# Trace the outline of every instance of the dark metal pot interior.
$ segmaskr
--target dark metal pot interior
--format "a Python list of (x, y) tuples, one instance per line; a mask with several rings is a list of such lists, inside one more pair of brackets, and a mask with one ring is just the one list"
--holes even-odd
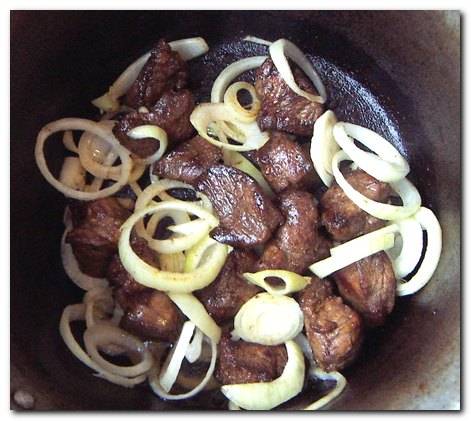
[(47, 122), (66, 116), (96, 117), (90, 100), (103, 92), (123, 69), (162, 36), (169, 40), (198, 35), (205, 37), (212, 48), (207, 59), (197, 59), (192, 66), (192, 83), (201, 100), (208, 92), (211, 82), (224, 65), (240, 57), (264, 53), (263, 47), (239, 42), (243, 35), (251, 34), (270, 39), (285, 37), (291, 39), (312, 56), (330, 92), (330, 105), (343, 120), (365, 125), (379, 132), (395, 143), (408, 158), (412, 168), (411, 178), (419, 187), (424, 204), (436, 212), (443, 227), (443, 255), (435, 276), (425, 289), (413, 297), (398, 299), (397, 308), (386, 325), (371, 334), (365, 344), (362, 356), (345, 374), (349, 383), (347, 390), (330, 408), (338, 410), (409, 409), (450, 409), (459, 407), (460, 385), (460, 52), (460, 15), (456, 12), (269, 11), (205, 12), (176, 11), (132, 12), (11, 12), (11, 393), (21, 388), (35, 396), (35, 409), (97, 410), (102, 409), (210, 409), (227, 407), (219, 394), (203, 394), (189, 401), (166, 403), (153, 396), (147, 386), (125, 389), (99, 379), (69, 353), (59, 337), (58, 324), (63, 306), (81, 300), (81, 292), (68, 281), (62, 269), (59, 253), (64, 198), (43, 180), (34, 162), (33, 149), (37, 132)]

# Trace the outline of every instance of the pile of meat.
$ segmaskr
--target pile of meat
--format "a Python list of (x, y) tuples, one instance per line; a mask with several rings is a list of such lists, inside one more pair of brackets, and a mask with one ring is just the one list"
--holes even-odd
[[(225, 329), (219, 348), (216, 378), (223, 384), (269, 381), (280, 375), (287, 360), (284, 346), (264, 346), (231, 339), (229, 333), (233, 319), (242, 304), (262, 290), (244, 280), (242, 273), (268, 269), (284, 269), (309, 276), (308, 266), (328, 256), (331, 244), (344, 242), (383, 226), (384, 222), (367, 214), (350, 201), (336, 183), (318, 198), (312, 193), (319, 190), (319, 183), (303, 137), (311, 135), (314, 123), (324, 110), (322, 106), (297, 95), (282, 80), (271, 60), (267, 59), (256, 73), (255, 86), (262, 103), (257, 121), (261, 129), (269, 132), (270, 139), (260, 150), (247, 153), (247, 157), (258, 167), (276, 194), (274, 199), (268, 197), (251, 176), (223, 164), (221, 151), (194, 133), (189, 117), (195, 105), (192, 93), (187, 89), (188, 65), (162, 40), (157, 43), (141, 73), (124, 98), (124, 103), (135, 110), (122, 116), (114, 131), (120, 142), (137, 157), (147, 157), (157, 149), (158, 143), (154, 139), (132, 140), (126, 134), (128, 130), (142, 124), (156, 124), (167, 131), (171, 150), (153, 166), (152, 172), (160, 177), (183, 181), (208, 196), (221, 223), (211, 234), (216, 240), (234, 247), (217, 279), (204, 289), (195, 292), (209, 313)], [(305, 330), (316, 362), (325, 370), (339, 370), (351, 363), (358, 354), (365, 329), (383, 324), (394, 306), (395, 280), (390, 259), (382, 252), (359, 261), (333, 274), (332, 278), (321, 280), (311, 274), (311, 283), (295, 296), (304, 314)], [(119, 227), (130, 214), (114, 197), (72, 204), (73, 226), (67, 237), (83, 272), (96, 277), (107, 277), (114, 289), (115, 298), (125, 312), (121, 323), (123, 328), (143, 338), (172, 342), (177, 339), (184, 317), (164, 293), (141, 286), (124, 269), (117, 253)], [(391, 193), (387, 185), (374, 179), (363, 171), (347, 169), (344, 174), (354, 188), (373, 200), (387, 202)], [(132, 247), (145, 262), (158, 267), (155, 254), (140, 237), (133, 236)], [(301, 71), (295, 67), (294, 74), (297, 82), (304, 90), (316, 94), (314, 87)]]

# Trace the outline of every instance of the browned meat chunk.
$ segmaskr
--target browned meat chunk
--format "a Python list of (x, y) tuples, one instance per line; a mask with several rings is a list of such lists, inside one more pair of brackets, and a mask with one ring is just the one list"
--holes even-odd
[(156, 290), (148, 289), (148, 290), (131, 295), (128, 300), (124, 315), (120, 324), (123, 329), (142, 338), (160, 340), (172, 342), (176, 340), (180, 333), (183, 322), (183, 318), (180, 312), (176, 306), (165, 293)]
[(280, 192), (288, 188), (299, 189), (308, 189), (314, 186), (316, 178), (312, 162), (308, 152), (289, 135), (279, 132), (272, 132), (270, 135), (270, 140), (260, 149), (254, 155), (254, 159), (265, 178), (275, 192)]
[(269, 242), (263, 253), (259, 262), (259, 269), (283, 269), (302, 274), (312, 263), (329, 256), (329, 241), (318, 231), (319, 219), (316, 200), (310, 193), (301, 191), (285, 191), (279, 197), (280, 203), (279, 207), (285, 219), (285, 223), (279, 228), (274, 239)]
[(208, 312), (215, 320), (219, 324), (233, 319), (242, 305), (262, 289), (246, 281), (241, 275), (245, 272), (253, 272), (255, 267), (256, 257), (252, 252), (246, 251), (234, 250), (229, 256), (217, 279), (204, 289), (195, 292), (195, 294), (205, 307)]
[(384, 252), (380, 252), (352, 264), (334, 273), (333, 276), (335, 280), (339, 291), (343, 298), (349, 303), (361, 314), (365, 321), (370, 326), (377, 326), (383, 324), (386, 318), (391, 312), (394, 306), (395, 301), (396, 283), (394, 272), (389, 258)]
[(297, 298), (304, 315), (304, 321), (306, 333), (313, 352), (313, 357), (323, 370), (329, 371), (340, 370), (352, 362), (358, 354), (362, 340), (362, 324), (359, 315), (347, 305), (343, 303), (341, 298), (333, 295), (331, 282), (313, 277), (310, 284), (298, 294)]
[[(312, 136), (314, 123), (323, 112), (324, 108), (321, 104), (313, 102), (297, 94), (289, 88), (280, 75), (270, 58), (268, 58), (256, 72), (256, 80), (255, 85), (256, 91), (262, 102), (260, 110), (257, 119), (259, 125), (262, 130), (279, 130), (302, 136)], [(296, 81), (300, 88), (317, 96), (317, 92), (310, 81), (299, 68), (294, 67), (293, 74)]]
[(220, 221), (220, 225), (212, 232), (212, 237), (221, 242), (237, 247), (253, 247), (265, 243), (270, 237), (275, 228), (279, 226), (282, 221), (282, 216), (260, 187), (250, 176), (235, 168), (222, 165), (216, 165), (209, 168), (207, 172), (199, 178), (196, 187), (208, 196)]
[(125, 104), (135, 109), (141, 106), (152, 107), (165, 91), (173, 89), (178, 90), (186, 87), (188, 78), (188, 71), (186, 62), (182, 60), (177, 52), (172, 51), (168, 43), (161, 39), (157, 43), (151, 51), (150, 57), (139, 74), (136, 80), (130, 88), (127, 93), (124, 100)]
[(169, 141), (178, 142), (189, 138), (194, 134), (194, 129), (189, 120), (191, 113), (195, 106), (194, 98), (190, 91), (186, 90), (182, 90), (177, 92), (169, 91), (165, 92), (152, 108), (147, 113), (134, 111), (127, 114), (114, 126), (113, 132), (121, 144), (135, 155), (141, 158), (145, 158), (156, 152), (159, 146), (159, 141), (151, 138), (137, 139), (130, 138), (127, 134), (130, 130), (138, 126), (145, 125), (156, 125), (163, 129), (167, 134)]
[(117, 250), (121, 226), (130, 215), (129, 211), (120, 205), (116, 198), (109, 197), (92, 201), (72, 203), (71, 208), (74, 227), (66, 236), (66, 240), (71, 246), (80, 268), (85, 274), (96, 277), (104, 277), (112, 256)]
[(154, 174), (162, 178), (167, 178), (181, 181), (186, 183), (193, 184), (208, 168), (222, 160), (222, 153), (220, 149), (208, 142), (203, 138), (199, 136), (195, 136), (194, 138), (179, 145), (172, 151), (154, 164), (153, 169)]
[[(347, 241), (364, 234), (379, 229), (385, 225), (384, 221), (374, 217), (363, 211), (349, 199), (341, 188), (335, 182), (324, 194), (321, 199), (321, 213), (322, 223), (333, 238), (338, 241)], [(386, 202), (391, 194), (391, 190), (388, 184), (377, 180), (362, 170), (353, 170), (345, 174), (346, 179), (352, 187), (370, 199), (380, 202)]]
[(215, 373), (216, 380), (225, 385), (230, 384), (240, 384), (258, 382), (266, 382), (274, 380), (281, 375), (286, 364), (287, 360), (287, 355), (285, 345), (273, 346), (267, 346), (246, 342), (241, 340), (237, 341), (231, 341), (230, 334), (224, 333), (218, 345), (218, 360)]

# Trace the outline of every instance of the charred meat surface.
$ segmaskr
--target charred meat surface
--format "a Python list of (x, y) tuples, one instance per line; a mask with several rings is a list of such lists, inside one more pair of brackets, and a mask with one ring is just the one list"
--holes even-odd
[(121, 205), (116, 198), (110, 197), (106, 198), (84, 202), (75, 202), (70, 206), (74, 228), (66, 235), (66, 240), (71, 246), (78, 263), (81, 271), (88, 275), (95, 277), (104, 277), (112, 256), (117, 250), (121, 226), (126, 220), (130, 216), (130, 212)]
[(140, 106), (152, 107), (166, 90), (179, 90), (186, 87), (188, 78), (188, 70), (186, 62), (180, 56), (177, 52), (173, 51), (165, 40), (161, 39), (157, 43), (152, 49), (149, 58), (142, 69), (137, 78), (126, 94), (123, 103), (137, 110)]
[[(255, 89), (262, 102), (257, 121), (262, 130), (278, 130), (302, 136), (312, 136), (314, 123), (324, 110), (323, 105), (311, 101), (297, 94), (289, 88), (277, 70), (272, 60), (269, 57), (256, 72), (256, 76)], [(295, 80), (300, 87), (307, 92), (317, 95), (318, 94), (310, 81), (299, 68), (294, 67), (293, 73)]]
[(218, 345), (218, 359), (215, 374), (216, 379), (222, 384), (240, 384), (258, 382), (266, 382), (271, 381), (280, 376), (282, 373), (287, 361), (287, 355), (285, 345), (271, 346), (267, 346), (246, 342), (241, 340), (237, 341), (231, 340), (230, 334), (226, 332), (223, 335)]
[(187, 90), (176, 91), (166, 91), (162, 96), (148, 112), (140, 112), (134, 111), (127, 114), (120, 119), (113, 129), (113, 132), (121, 144), (139, 158), (145, 158), (156, 152), (159, 147), (159, 141), (151, 138), (137, 139), (133, 139), (127, 135), (130, 130), (141, 125), (156, 125), (163, 129), (166, 133), (170, 142), (179, 142), (190, 138), (194, 134), (194, 129), (190, 122), (190, 115), (195, 106), (194, 98), (191, 92)]
[(208, 168), (222, 160), (222, 153), (220, 149), (206, 141), (205, 139), (199, 136), (195, 136), (194, 138), (179, 145), (172, 151), (154, 164), (153, 169), (154, 174), (162, 178), (167, 178), (184, 182), (190, 184), (194, 184), (199, 177), (205, 173)]
[(359, 312), (369, 326), (376, 326), (384, 324), (386, 318), (394, 308), (396, 289), (396, 280), (390, 259), (384, 252), (380, 252), (365, 258), (350, 265), (334, 273), (333, 277), (336, 283), (341, 296)]
[(232, 251), (217, 278), (209, 285), (203, 289), (195, 292), (196, 296), (203, 304), (208, 312), (218, 324), (232, 320), (242, 305), (256, 294), (261, 291), (261, 289), (245, 280), (242, 275), (245, 272), (254, 272), (257, 256), (249, 251), (235, 250)]
[(261, 148), (253, 154), (256, 162), (265, 178), (275, 192), (280, 192), (288, 188), (297, 189), (310, 189), (314, 185), (316, 178), (313, 165), (308, 151), (299, 144), (289, 135), (279, 132), (271, 132), (269, 141)]
[(282, 222), (282, 216), (270, 199), (250, 176), (235, 168), (222, 165), (216, 165), (209, 168), (205, 174), (200, 177), (196, 185), (197, 189), (206, 194), (209, 198), (221, 223), (211, 234), (216, 240), (236, 247), (248, 248), (263, 244), (269, 239), (272, 233)]
[(297, 298), (304, 315), (305, 330), (313, 353), (314, 358), (321, 368), (327, 371), (339, 370), (350, 364), (358, 354), (362, 340), (362, 323), (359, 315), (347, 305), (343, 303), (341, 298), (333, 295), (332, 284), (327, 280), (321, 280), (314, 276), (309, 285), (298, 294)]
[[(338, 184), (334, 183), (324, 194), (321, 199), (321, 215), (322, 223), (334, 240), (341, 241), (346, 241), (375, 230), (379, 229), (385, 225), (384, 221), (370, 215), (361, 209), (349, 199), (342, 189)], [(391, 190), (388, 184), (377, 180), (365, 172), (358, 169), (359, 170), (348, 171), (345, 175), (347, 182), (356, 190), (368, 198), (376, 201), (385, 203), (391, 194)]]
[(277, 231), (274, 239), (269, 242), (263, 253), (259, 262), (259, 269), (283, 269), (302, 274), (312, 263), (329, 256), (329, 241), (318, 231), (319, 217), (317, 206), (317, 202), (313, 195), (307, 192), (299, 191), (286, 191), (279, 195), (279, 207), (285, 219), (284, 223)]

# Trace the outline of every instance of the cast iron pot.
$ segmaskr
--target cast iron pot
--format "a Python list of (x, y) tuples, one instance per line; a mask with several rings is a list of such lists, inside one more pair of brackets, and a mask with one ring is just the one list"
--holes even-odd
[(395, 311), (385, 326), (370, 335), (358, 362), (345, 372), (349, 385), (345, 392), (330, 408), (338, 410), (421, 409), (457, 409), (460, 401), (460, 19), (458, 12), (352, 11), (261, 11), (211, 12), (178, 11), (128, 12), (18, 11), (11, 15), (11, 392), (22, 390), (34, 395), (36, 409), (88, 410), (108, 409), (202, 409), (227, 408), (220, 394), (203, 394), (192, 400), (175, 403), (162, 402), (145, 386), (125, 390), (91, 375), (91, 371), (72, 356), (62, 342), (57, 329), (61, 311), (67, 305), (81, 300), (82, 293), (68, 281), (62, 269), (59, 254), (64, 198), (44, 181), (34, 162), (33, 149), (37, 132), (47, 122), (66, 116), (97, 117), (89, 101), (103, 92), (123, 69), (162, 36), (170, 40), (199, 35), (205, 37), (212, 48), (209, 59), (198, 59), (192, 66), (192, 83), (200, 99), (207, 95), (211, 82), (224, 65), (243, 56), (265, 53), (262, 47), (239, 42), (242, 36), (251, 34), (273, 40), (282, 37), (291, 39), (312, 56), (330, 92), (330, 105), (342, 120), (363, 124), (383, 134), (400, 148), (411, 163), (411, 177), (421, 192), (424, 204), (436, 211), (443, 228), (443, 253), (439, 267), (429, 285), (413, 297), (399, 299)]

